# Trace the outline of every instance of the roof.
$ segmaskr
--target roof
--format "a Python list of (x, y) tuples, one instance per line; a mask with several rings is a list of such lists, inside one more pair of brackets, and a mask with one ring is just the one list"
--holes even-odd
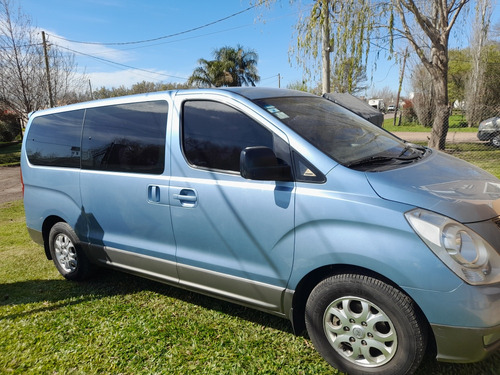
[(380, 127), (382, 126), (384, 119), (384, 115), (379, 111), (373, 108), (361, 99), (357, 98), (350, 94), (346, 93), (327, 93), (322, 96), (329, 100), (330, 100), (362, 117), (376, 125)]

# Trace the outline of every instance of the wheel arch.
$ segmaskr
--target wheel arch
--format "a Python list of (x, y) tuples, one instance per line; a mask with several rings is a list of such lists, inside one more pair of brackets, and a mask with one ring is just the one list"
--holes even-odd
[(52, 260), (52, 257), (50, 252), (49, 237), (50, 231), (53, 226), (57, 223), (60, 222), (65, 222), (66, 224), (66, 221), (60, 217), (55, 215), (51, 215), (44, 220), (42, 227), (42, 232), (44, 247), (45, 254), (48, 260)]
[(434, 350), (435, 346), (435, 339), (429, 322), (420, 307), (413, 298), (394, 282), (381, 274), (369, 269), (357, 266), (346, 264), (338, 264), (336, 265), (330, 265), (321, 267), (310, 272), (300, 280), (294, 292), (292, 303), (292, 308), (290, 316), (294, 332), (297, 336), (303, 334), (306, 328), (305, 323), (305, 307), (309, 296), (312, 291), (320, 282), (329, 277), (341, 274), (356, 274), (374, 278), (383, 282), (399, 290), (406, 295), (413, 301), (416, 310), (426, 325), (428, 333), (428, 347)]

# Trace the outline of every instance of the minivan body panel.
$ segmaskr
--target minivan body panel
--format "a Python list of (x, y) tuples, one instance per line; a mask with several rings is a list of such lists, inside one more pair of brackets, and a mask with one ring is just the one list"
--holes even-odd
[[(311, 270), (326, 264), (340, 264), (360, 267), (372, 270), (388, 278), (402, 287), (416, 287), (428, 290), (450, 291), (460, 285), (460, 280), (441, 262), (433, 255), (404, 219), (404, 213), (415, 207), (401, 203), (381, 200), (370, 187), (363, 172), (354, 171), (338, 166), (327, 175), (328, 180), (326, 184), (312, 188), (309, 184), (298, 184), (297, 190), (296, 229), (296, 247), (294, 268), (288, 288), (294, 289), (299, 281)], [(345, 181), (355, 182), (351, 185), (344, 183)], [(420, 277), (425, 272), (426, 278)]]
[[(86, 224), (81, 214), (81, 199), (79, 191), (79, 169), (65, 168), (50, 168), (38, 166), (32, 166), (28, 167), (27, 161), (23, 159), (22, 164), (23, 170), (31, 169), (29, 174), (23, 174), (24, 190), (24, 198), (26, 221), (27, 226), (32, 229), (41, 233), (43, 224), (47, 218), (52, 216), (60, 218), (69, 223), (72, 227), (83, 235), (86, 235)], [(49, 206), (46, 202), (51, 202)]]
[(395, 170), (378, 173), (367, 173), (367, 177), (376, 192), (383, 198), (416, 206), (440, 213), (463, 223), (476, 222), (490, 219), (500, 215), (500, 182), (492, 175), (461, 160), (433, 150), (433, 154), (418, 163)]
[[(82, 170), (81, 175), (81, 192), (83, 205), (82, 212), (85, 212), (89, 230), (87, 241), (94, 244), (160, 258), (166, 260), (175, 261), (175, 247), (170, 216), (170, 207), (159, 203), (163, 196), (168, 197), (169, 189), (168, 190), (169, 181), (167, 177), (146, 175)], [(153, 195), (151, 186), (156, 187)]]

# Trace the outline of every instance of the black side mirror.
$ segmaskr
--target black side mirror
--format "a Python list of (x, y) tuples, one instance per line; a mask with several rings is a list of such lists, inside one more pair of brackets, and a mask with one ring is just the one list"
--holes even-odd
[(241, 151), (240, 158), (240, 171), (243, 178), (253, 180), (280, 181), (293, 181), (291, 167), (277, 158), (273, 151), (269, 147), (257, 146), (255, 147), (248, 147)]

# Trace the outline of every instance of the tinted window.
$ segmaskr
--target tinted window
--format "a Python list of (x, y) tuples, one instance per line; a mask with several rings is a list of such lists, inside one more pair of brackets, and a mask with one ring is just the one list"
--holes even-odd
[(166, 101), (154, 101), (93, 108), (87, 109), (85, 117), (85, 122), (82, 141), (82, 168), (88, 169), (114, 171), (141, 173), (161, 174), (164, 170), (165, 154), (165, 139), (168, 105)]
[(272, 133), (244, 114), (224, 104), (210, 101), (189, 101), (184, 104), (183, 115), (183, 149), (188, 162), (193, 165), (204, 168), (240, 172), (240, 154), (243, 149), (250, 146), (264, 146), (273, 148), (273, 138)]
[(84, 110), (78, 110), (61, 113), (42, 116), (34, 118), (31, 124), (26, 143), (26, 150), (29, 161), (33, 164), (62, 167), (69, 167), (80, 168), (80, 142)]

